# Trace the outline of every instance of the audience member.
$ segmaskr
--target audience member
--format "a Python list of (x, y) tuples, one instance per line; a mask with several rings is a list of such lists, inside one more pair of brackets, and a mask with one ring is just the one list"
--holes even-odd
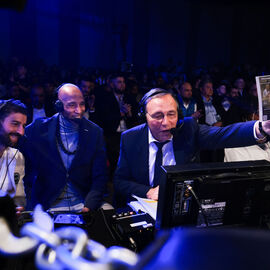
[(97, 97), (96, 108), (99, 119), (100, 126), (104, 129), (105, 140), (106, 140), (107, 155), (110, 165), (110, 176), (112, 176), (116, 167), (117, 161), (119, 156), (120, 140), (121, 133), (134, 125), (136, 118), (134, 114), (134, 108), (132, 108), (132, 101), (126, 90), (125, 78), (120, 74), (113, 74), (110, 79), (110, 85), (111, 91), (103, 93), (105, 95)]
[(84, 116), (86, 119), (90, 120), (95, 123), (98, 123), (98, 118), (95, 107), (96, 107), (95, 104), (96, 97), (95, 92), (95, 82), (94, 82), (89, 79), (85, 78), (80, 80), (79, 86), (83, 94), (85, 102), (85, 107), (86, 107), (85, 111)]
[(188, 82), (184, 82), (180, 87), (179, 91), (178, 92), (178, 99), (180, 107), (183, 113), (184, 118), (185, 117), (190, 117), (190, 116), (194, 117), (196, 120), (198, 119), (202, 116), (200, 111), (197, 110), (197, 104), (195, 100), (192, 96), (192, 87), (190, 83)]
[(37, 85), (33, 87), (32, 86), (30, 95), (31, 99), (31, 105), (28, 106), (27, 123), (28, 124), (29, 124), (39, 118), (46, 117), (51, 117), (54, 113), (55, 112), (53, 108), (50, 104), (46, 103), (46, 100), (45, 91), (43, 87), (39, 85)]
[(210, 126), (222, 126), (221, 111), (221, 104), (220, 104), (214, 99), (213, 98), (213, 84), (211, 80), (207, 79), (206, 80), (202, 80), (199, 85), (199, 88), (201, 93), (201, 97), (198, 97), (197, 100), (198, 110), (200, 110), (202, 115), (203, 116), (199, 118), (199, 123), (202, 124), (206, 124)]

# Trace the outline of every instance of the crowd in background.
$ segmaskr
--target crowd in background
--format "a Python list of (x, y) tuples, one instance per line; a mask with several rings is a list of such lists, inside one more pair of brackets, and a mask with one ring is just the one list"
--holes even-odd
[[(28, 107), (28, 125), (38, 117), (51, 116), (55, 113), (54, 103), (57, 98), (55, 94), (55, 89), (64, 82), (74, 83), (80, 87), (85, 98), (86, 104), (85, 117), (96, 123), (103, 128), (108, 152), (108, 158), (112, 175), (118, 158), (119, 146), (121, 132), (140, 123), (138, 115), (139, 101), (144, 94), (152, 88), (161, 88), (174, 92), (177, 96), (184, 115), (196, 118), (199, 123), (215, 126), (224, 126), (237, 122), (258, 119), (258, 108), (257, 91), (255, 81), (255, 76), (267, 74), (266, 68), (260, 68), (250, 65), (227, 67), (220, 65), (216, 65), (209, 67), (195, 67), (186, 71), (181, 63), (175, 63), (171, 58), (167, 64), (156, 67), (151, 66), (142, 70), (137, 70), (127, 63), (123, 63), (119, 70), (107, 70), (88, 68), (81, 68), (73, 70), (47, 65), (42, 61), (29, 65), (14, 57), (6, 63), (0, 63), (0, 99), (19, 99)], [(222, 153), (201, 154), (202, 161), (219, 161), (223, 159)]]

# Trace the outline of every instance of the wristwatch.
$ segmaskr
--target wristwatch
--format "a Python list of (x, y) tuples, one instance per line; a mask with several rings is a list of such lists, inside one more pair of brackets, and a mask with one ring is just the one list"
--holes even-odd
[(262, 136), (263, 134), (264, 138), (259, 139), (261, 140), (265, 140), (266, 138), (268, 142), (270, 140), (270, 136), (264, 131), (262, 126), (262, 122), (260, 120), (259, 125), (259, 130)]

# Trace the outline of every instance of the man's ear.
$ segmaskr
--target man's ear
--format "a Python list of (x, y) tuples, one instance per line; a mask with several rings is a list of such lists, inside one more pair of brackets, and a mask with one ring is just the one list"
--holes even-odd
[(111, 89), (114, 89), (114, 85), (112, 81), (110, 81), (109, 85)]

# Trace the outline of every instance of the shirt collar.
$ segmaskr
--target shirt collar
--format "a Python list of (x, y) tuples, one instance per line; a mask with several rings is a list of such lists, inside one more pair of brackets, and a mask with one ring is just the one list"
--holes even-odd
[[(154, 142), (158, 142), (153, 136), (149, 127), (148, 128), (148, 143), (150, 144)], [(172, 141), (173, 137), (172, 135), (170, 139), (168, 139), (168, 141)]]
[(202, 96), (203, 102), (206, 103), (211, 103), (212, 102), (212, 98), (211, 96), (208, 102), (204, 96)]

